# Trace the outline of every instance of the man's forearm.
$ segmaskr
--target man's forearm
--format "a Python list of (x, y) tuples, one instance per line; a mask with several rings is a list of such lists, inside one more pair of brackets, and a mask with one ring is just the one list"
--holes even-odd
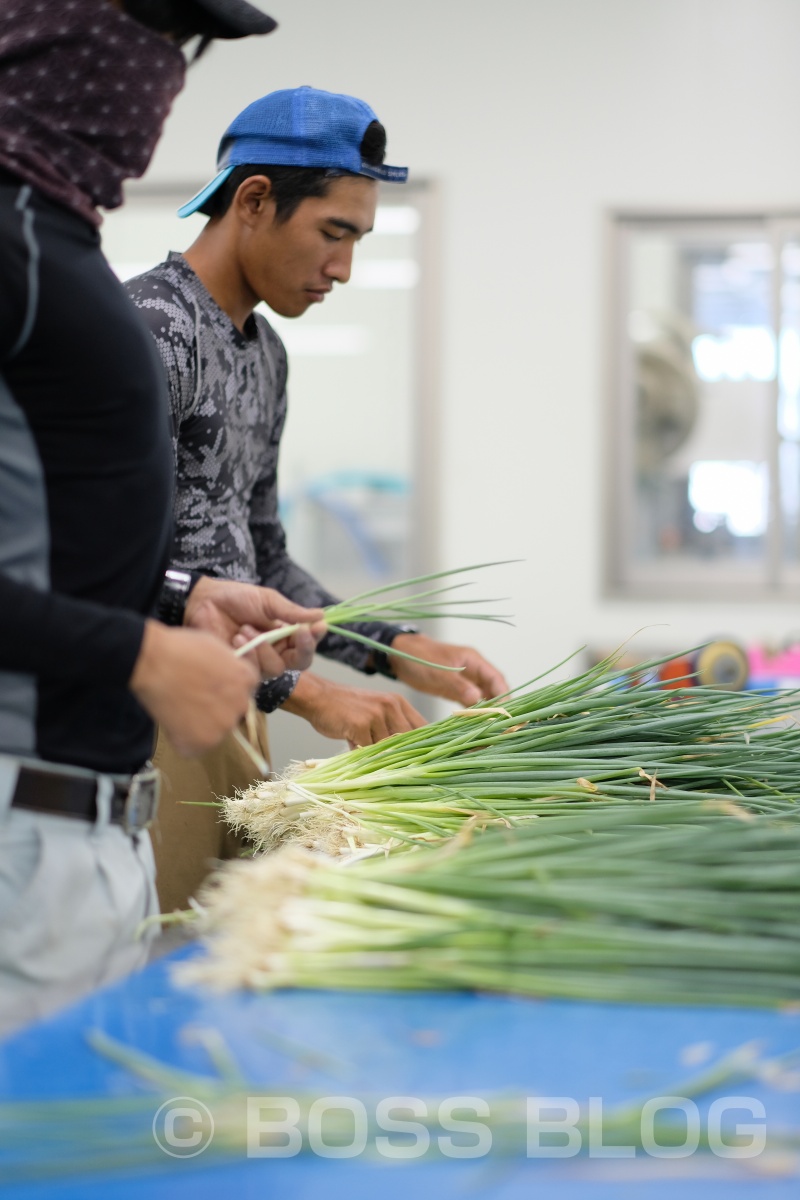
[(307, 671), (298, 676), (293, 687), (281, 703), (283, 710), (292, 714), (307, 718), (321, 700), (324, 693), (324, 681), (309, 671)]
[(78, 680), (95, 679), (105, 684), (127, 684), (141, 647), (145, 622), (144, 616), (121, 608), (109, 607), (58, 593), (39, 590), (0, 573), (0, 669), (36, 675), (53, 680), (70, 679)]

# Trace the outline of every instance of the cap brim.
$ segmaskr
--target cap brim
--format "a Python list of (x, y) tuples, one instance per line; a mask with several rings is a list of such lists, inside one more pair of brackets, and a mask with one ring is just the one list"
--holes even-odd
[(272, 18), (245, 0), (196, 0), (194, 1), (220, 21), (229, 31), (219, 36), (234, 39), (248, 36), (268, 34), (277, 28), (277, 22)]
[(373, 165), (362, 161), (360, 174), (381, 181), (395, 183), (406, 183), (408, 178), (409, 170), (405, 167), (394, 166), (387, 164)]
[(179, 218), (185, 218), (200, 210), (206, 202), (222, 185), (232, 173), (235, 168), (231, 166), (224, 169), (189, 201), (178, 209), (177, 214)]

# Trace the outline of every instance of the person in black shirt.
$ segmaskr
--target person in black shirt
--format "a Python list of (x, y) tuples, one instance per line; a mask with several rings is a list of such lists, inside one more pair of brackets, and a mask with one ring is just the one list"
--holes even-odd
[[(122, 181), (144, 171), (186, 69), (180, 43), (193, 33), (202, 39), (268, 31), (275, 23), (242, 0), (162, 0), (154, 24), (148, 0), (19, 0), (0, 11), (0, 456), (0, 1029), (35, 1015), (139, 963), (147, 951), (133, 936), (141, 919), (154, 911), (153, 861), (146, 825), (152, 813), (155, 779), (144, 767), (152, 747), (154, 717), (170, 731), (182, 753), (197, 753), (215, 744), (244, 714), (260, 673), (255, 663), (236, 656), (220, 635), (240, 646), (255, 626), (320, 616), (258, 589), (221, 588), (211, 580), (168, 595), (171, 620), (187, 616), (197, 629), (169, 628), (153, 618), (170, 553), (173, 476), (164, 375), (148, 333), (100, 253), (98, 208), (120, 204)], [(258, 659), (262, 673), (308, 664), (315, 638), (309, 632)]]

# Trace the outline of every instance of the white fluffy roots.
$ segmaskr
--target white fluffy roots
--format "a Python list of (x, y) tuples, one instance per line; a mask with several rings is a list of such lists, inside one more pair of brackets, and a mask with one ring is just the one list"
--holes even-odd
[(318, 763), (311, 761), (293, 764), (282, 778), (260, 781), (222, 801), (224, 816), (234, 832), (246, 835), (254, 844), (257, 853), (268, 852), (290, 842), (310, 850), (334, 857), (358, 854), (371, 848), (365, 839), (363, 826), (338, 798), (321, 800), (302, 787), (302, 774)]

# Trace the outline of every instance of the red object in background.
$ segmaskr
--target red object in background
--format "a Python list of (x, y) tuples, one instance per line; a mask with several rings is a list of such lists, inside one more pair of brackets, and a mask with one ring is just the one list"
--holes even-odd
[(665, 688), (673, 689), (695, 685), (695, 680), (693, 659), (689, 656), (680, 656), (662, 665), (659, 670), (659, 679)]

